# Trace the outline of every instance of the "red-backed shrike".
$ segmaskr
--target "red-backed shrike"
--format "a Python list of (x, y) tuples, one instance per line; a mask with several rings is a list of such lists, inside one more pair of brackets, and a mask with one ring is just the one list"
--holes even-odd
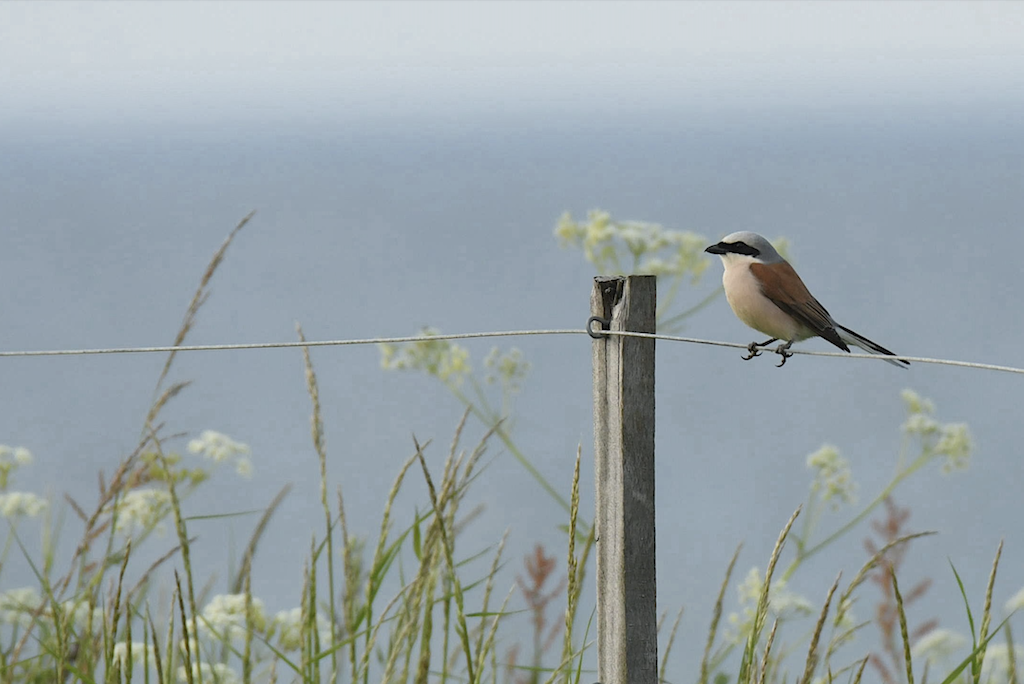
[[(780, 340), (785, 341), (774, 350), (782, 356), (781, 366), (791, 354), (788, 350), (793, 343), (818, 336), (849, 353), (851, 344), (874, 354), (896, 356), (893, 352), (835, 322), (828, 312), (810, 293), (796, 272), (764, 237), (752, 232), (743, 231), (730, 234), (718, 243), (707, 247), (705, 252), (720, 256), (724, 266), (723, 285), (728, 302), (738, 318), (753, 329), (772, 336), (768, 341), (749, 344), (749, 359), (760, 354), (756, 348)], [(888, 361), (894, 365), (910, 364), (906, 361), (895, 359)]]

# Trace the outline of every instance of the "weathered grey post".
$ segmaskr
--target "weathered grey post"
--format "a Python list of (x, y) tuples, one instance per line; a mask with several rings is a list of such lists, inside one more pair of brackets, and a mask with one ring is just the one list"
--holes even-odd
[[(597, 563), (598, 672), (601, 684), (657, 684), (656, 589), (655, 556), (654, 403), (655, 340), (634, 337), (608, 336), (593, 341)], [(591, 315), (611, 321), (606, 329), (655, 333), (656, 283), (655, 276), (630, 276), (614, 278), (595, 278), (591, 301)], [(594, 322), (594, 331), (602, 326)]]

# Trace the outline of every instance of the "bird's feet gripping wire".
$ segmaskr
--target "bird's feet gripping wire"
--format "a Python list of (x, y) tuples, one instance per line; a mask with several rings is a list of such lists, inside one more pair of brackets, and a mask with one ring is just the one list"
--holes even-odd
[(763, 353), (757, 347), (764, 347), (776, 341), (779, 338), (771, 338), (762, 343), (752, 342), (747, 347), (748, 355), (740, 357), (744, 360), (749, 360)]
[(780, 344), (774, 351), (779, 354), (782, 358), (779, 364), (776, 364), (777, 367), (781, 367), (786, 364), (787, 359), (793, 356), (793, 353), (788, 350), (793, 343), (792, 339), (784, 344)]

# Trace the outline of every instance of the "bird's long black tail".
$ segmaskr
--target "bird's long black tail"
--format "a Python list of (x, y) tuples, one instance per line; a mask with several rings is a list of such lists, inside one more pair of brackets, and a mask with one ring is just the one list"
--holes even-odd
[[(870, 353), (875, 354), (891, 356), (896, 356), (895, 353), (868, 339), (849, 329), (837, 324), (836, 329), (843, 341), (850, 345), (856, 346)], [(898, 367), (903, 368), (909, 365), (909, 362), (901, 359), (888, 360), (888, 362)]]

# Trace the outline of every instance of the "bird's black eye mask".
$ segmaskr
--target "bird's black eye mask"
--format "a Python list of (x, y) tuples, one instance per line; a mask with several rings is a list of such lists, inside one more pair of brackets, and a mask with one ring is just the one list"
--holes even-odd
[(739, 241), (740, 242), (730, 243), (720, 242), (706, 250), (711, 253), (720, 254), (729, 253), (733, 253), (755, 257), (759, 257), (760, 251), (746, 244), (745, 242)]

